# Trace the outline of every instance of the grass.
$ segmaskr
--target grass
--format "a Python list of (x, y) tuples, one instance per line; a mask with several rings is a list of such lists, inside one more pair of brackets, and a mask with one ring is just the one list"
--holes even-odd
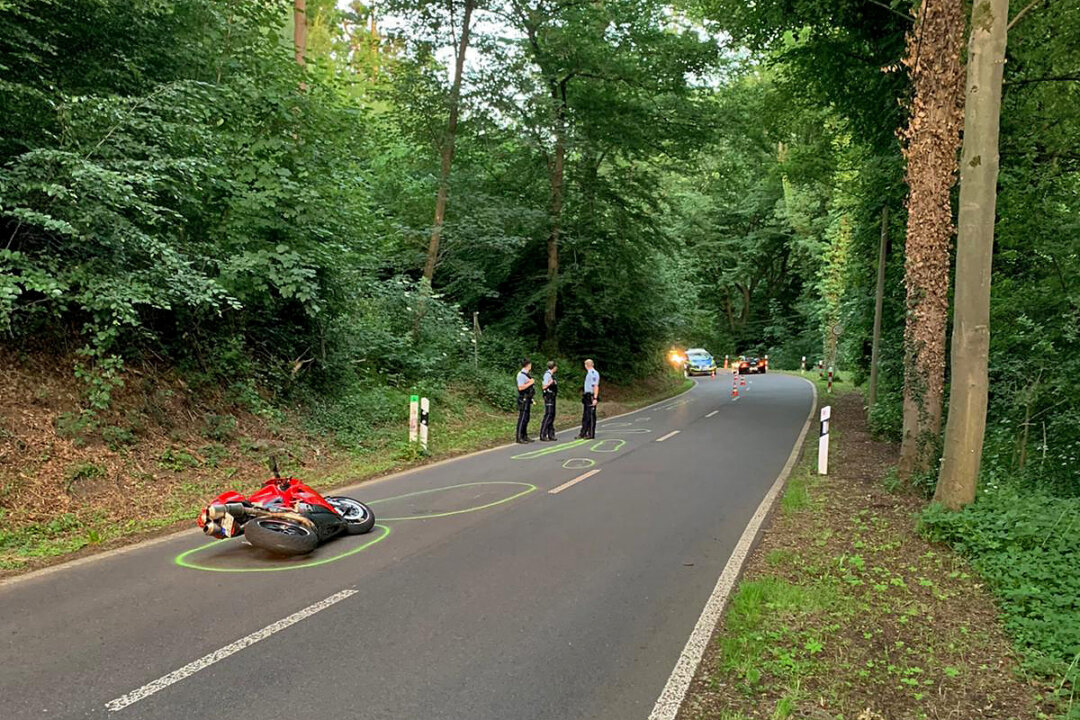
[(851, 391), (854, 387), (850, 381), (850, 373), (844, 373), (834, 378), (832, 392), (828, 387), (828, 379), (820, 377), (817, 369), (803, 371), (789, 371), (781, 370), (769, 371), (804, 378), (814, 383), (818, 391), (819, 399), (823, 404), (827, 402), (830, 396), (843, 394)]

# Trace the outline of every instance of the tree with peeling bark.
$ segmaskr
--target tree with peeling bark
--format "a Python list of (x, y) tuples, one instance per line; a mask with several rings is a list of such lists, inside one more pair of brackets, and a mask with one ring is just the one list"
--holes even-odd
[(954, 321), (951, 355), (952, 367), (949, 410), (941, 469), (934, 499), (954, 511), (974, 501), (982, 453), (988, 396), (988, 359), (990, 339), (990, 295), (999, 155), (1000, 111), (1007, 36), (1008, 0), (977, 0), (973, 6), (969, 44), (960, 193), (959, 226), (957, 245)]
[(911, 74), (914, 92), (907, 126), (904, 131), (907, 185), (909, 189), (905, 269), (907, 308), (904, 343), (905, 349), (902, 447), (897, 471), (904, 480), (930, 470), (938, 455), (945, 372), (945, 340), (948, 304), (949, 248), (954, 229), (950, 196), (955, 182), (962, 113), (963, 68), (960, 57), (963, 45), (964, 9), (962, 0), (922, 0), (917, 12), (915, 25), (907, 40), (908, 48), (904, 61)]

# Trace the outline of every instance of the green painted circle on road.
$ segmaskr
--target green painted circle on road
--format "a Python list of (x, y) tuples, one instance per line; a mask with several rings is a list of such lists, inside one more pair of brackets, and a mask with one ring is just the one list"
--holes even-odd
[(334, 556), (300, 564), (276, 567), (256, 568), (249, 567), (229, 568), (213, 567), (199, 564), (190, 560), (191, 556), (215, 547), (220, 547), (221, 541), (215, 541), (181, 553), (174, 558), (174, 562), (179, 566), (191, 569), (212, 572), (239, 573), (262, 572), (277, 572), (301, 569), (325, 565), (355, 554), (367, 549), (388, 537), (391, 531), (389, 527), (377, 523), (374, 529), (383, 531), (379, 536), (369, 540), (360, 546)]
[(506, 503), (537, 490), (537, 486), (529, 483), (510, 481), (489, 481), (487, 482), (475, 482), (435, 488), (368, 502), (369, 505), (376, 505), (382, 503), (466, 487), (496, 485), (508, 485), (519, 486), (525, 489), (506, 498), (478, 506), (451, 511), (422, 515), (400, 517), (380, 518), (384, 522), (389, 522), (440, 518), (480, 511)]

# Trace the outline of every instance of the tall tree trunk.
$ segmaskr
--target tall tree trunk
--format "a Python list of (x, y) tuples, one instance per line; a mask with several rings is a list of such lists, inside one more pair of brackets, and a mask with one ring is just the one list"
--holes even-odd
[(306, 6), (306, 0), (294, 0), (294, 39), (295, 61), (301, 66), (305, 66), (305, 61), (307, 45), (307, 29)]
[(922, 0), (913, 32), (908, 38), (905, 61), (913, 77), (914, 96), (908, 125), (904, 133), (909, 193), (905, 272), (907, 311), (905, 331), (905, 370), (902, 447), (898, 468), (901, 479), (929, 470), (938, 456), (945, 369), (945, 336), (948, 306), (949, 246), (954, 229), (950, 200), (951, 189), (955, 181), (962, 112), (963, 69), (960, 61), (965, 23), (963, 0)]
[(876, 289), (875, 294), (875, 311), (873, 325), (872, 343), (868, 397), (868, 407), (873, 408), (876, 402), (879, 376), (879, 356), (882, 324), (883, 306), (888, 240), (888, 204), (882, 208)]
[(963, 147), (961, 169), (954, 318), (951, 354), (952, 370), (949, 411), (942, 464), (934, 499), (954, 511), (974, 501), (982, 451), (987, 409), (990, 293), (999, 154), (999, 131), (1003, 74), (1007, 36), (1008, 0), (976, 0), (973, 6), (969, 41)]
[(444, 222), (449, 190), (449, 179), (454, 155), (460, 108), (460, 99), (464, 65), (471, 32), (471, 17), (477, 0), (465, 0), (463, 20), (461, 35), (456, 47), (455, 70), (450, 96), (448, 124), (441, 151), (441, 161), (440, 180), (437, 193), (433, 226), (428, 248), (423, 277), (429, 287), (432, 282), (437, 262)]
[(549, 207), (549, 233), (547, 245), (547, 284), (544, 320), (545, 330), (545, 350), (553, 355), (558, 352), (557, 329), (557, 307), (559, 276), (559, 244), (561, 233), (561, 219), (564, 197), (564, 183), (566, 144), (566, 80), (558, 83), (552, 82), (552, 99), (555, 104), (555, 147), (549, 165), (550, 200)]

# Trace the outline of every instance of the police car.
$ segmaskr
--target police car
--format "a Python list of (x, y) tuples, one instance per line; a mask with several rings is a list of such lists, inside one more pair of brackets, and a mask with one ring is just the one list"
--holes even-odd
[(688, 375), (701, 374), (710, 374), (716, 371), (717, 368), (716, 363), (712, 355), (704, 349), (700, 348), (691, 348), (686, 351), (685, 371)]

